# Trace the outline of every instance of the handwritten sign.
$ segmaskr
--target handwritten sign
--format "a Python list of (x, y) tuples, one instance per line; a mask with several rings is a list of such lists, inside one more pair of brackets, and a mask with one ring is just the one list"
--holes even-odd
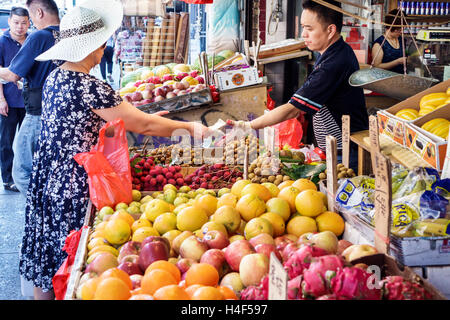
[(287, 300), (287, 288), (288, 276), (282, 265), (278, 259), (272, 251), (270, 256), (269, 277), (269, 294), (268, 296), (269, 300)]
[(389, 240), (391, 221), (392, 193), (392, 176), (391, 174), (392, 170), (390, 161), (383, 155), (379, 152), (376, 152), (374, 156), (375, 164), (374, 168), (375, 174), (375, 195), (374, 200), (375, 210), (375, 214), (374, 218), (375, 222), (375, 234), (374, 243), (377, 250), (381, 253), (389, 254)]
[(446, 156), (444, 162), (443, 170), (442, 171), (441, 178), (444, 179), (450, 178), (450, 132), (449, 135), (447, 139), (448, 143), (447, 144)]
[(327, 181), (327, 190), (328, 210), (334, 211), (335, 205), (335, 196), (337, 188), (337, 155), (336, 138), (332, 136), (326, 136), (326, 159)]
[(346, 168), (349, 168), (349, 162), (350, 142), (350, 116), (348, 115), (343, 115), (342, 118), (342, 162)]
[(369, 131), (370, 145), (371, 151), (372, 167), (374, 171), (375, 169), (375, 154), (379, 152), (380, 152), (380, 147), (378, 133), (378, 126), (377, 117), (372, 115), (370, 116), (369, 117)]

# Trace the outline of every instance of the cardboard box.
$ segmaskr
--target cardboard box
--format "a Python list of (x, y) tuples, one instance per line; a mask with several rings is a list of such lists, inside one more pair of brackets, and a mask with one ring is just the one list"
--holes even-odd
[(445, 92), (450, 85), (450, 80), (447, 80), (417, 94), (384, 110), (377, 111), (378, 121), (379, 133), (385, 135), (397, 143), (403, 146), (406, 146), (406, 129), (405, 124), (414, 122), (422, 118), (422, 117), (411, 121), (402, 119), (394, 115), (401, 110), (407, 108), (415, 109), (419, 112), (419, 103), (421, 98), (427, 94), (439, 92)]
[(421, 126), (425, 123), (436, 118), (444, 118), (450, 121), (450, 104), (438, 109), (414, 121), (414, 122), (405, 124), (405, 137), (406, 147), (408, 148), (417, 154), (424, 160), (439, 171), (442, 171), (444, 164), (447, 149), (448, 141), (442, 138), (422, 129)]
[(262, 83), (263, 79), (258, 76), (258, 70), (254, 67), (244, 69), (236, 70), (232, 70), (224, 72), (220, 72), (214, 73), (215, 82), (217, 85), (219, 90), (222, 91), (238, 88), (244, 87), (248, 86)]

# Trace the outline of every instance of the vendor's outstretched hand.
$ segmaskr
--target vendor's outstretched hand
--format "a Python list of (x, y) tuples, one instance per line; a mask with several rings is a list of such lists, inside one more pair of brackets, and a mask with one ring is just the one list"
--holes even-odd
[(243, 130), (245, 132), (251, 132), (253, 129), (250, 122), (248, 121), (244, 121), (242, 120), (236, 121), (228, 119), (226, 122), (227, 124), (232, 126), (235, 128)]
[(155, 112), (154, 115), (158, 116), (162, 116), (166, 115), (170, 113), (169, 111), (158, 111), (160, 112)]
[(189, 122), (189, 129), (191, 136), (192, 136), (196, 139), (200, 139), (205, 138), (213, 134), (213, 131), (207, 127), (200, 123), (194, 122)]

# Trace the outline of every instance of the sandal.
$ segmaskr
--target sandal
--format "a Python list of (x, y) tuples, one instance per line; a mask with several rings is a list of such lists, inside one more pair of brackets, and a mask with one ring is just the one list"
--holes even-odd
[(12, 184), (4, 184), (4, 189), (7, 190), (15, 192), (19, 192), (19, 191), (14, 183)]

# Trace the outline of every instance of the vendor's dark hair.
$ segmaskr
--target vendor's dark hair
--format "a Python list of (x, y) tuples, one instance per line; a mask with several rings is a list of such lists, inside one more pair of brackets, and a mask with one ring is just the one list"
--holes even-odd
[(50, 14), (58, 16), (59, 14), (58, 6), (54, 0), (27, 0), (26, 4), (28, 7), (33, 4), (38, 4), (41, 9)]
[[(401, 29), (401, 27), (394, 27), (390, 28), (390, 25), (401, 25), (402, 23), (401, 17), (400, 13), (398, 9), (393, 9), (386, 15), (384, 21), (389, 26), (385, 26), (386, 30), (396, 31), (397, 30)], [(406, 18), (406, 15), (404, 11), (403, 14)], [(398, 16), (396, 18), (396, 16), (398, 12)]]
[[(327, 26), (333, 24), (335, 25), (338, 33), (340, 33), (342, 28), (343, 22), (343, 14), (339, 12), (311, 0), (305, 0), (302, 5), (303, 10), (308, 10), (314, 12), (317, 16), (321, 23)], [(326, 2), (337, 7), (341, 8), (341, 3), (336, 1), (330, 0), (323, 0)]]
[(28, 17), (29, 19), (29, 13), (27, 9), (22, 7), (12, 7), (10, 13), (10, 17), (12, 17), (14, 15), (22, 17)]

